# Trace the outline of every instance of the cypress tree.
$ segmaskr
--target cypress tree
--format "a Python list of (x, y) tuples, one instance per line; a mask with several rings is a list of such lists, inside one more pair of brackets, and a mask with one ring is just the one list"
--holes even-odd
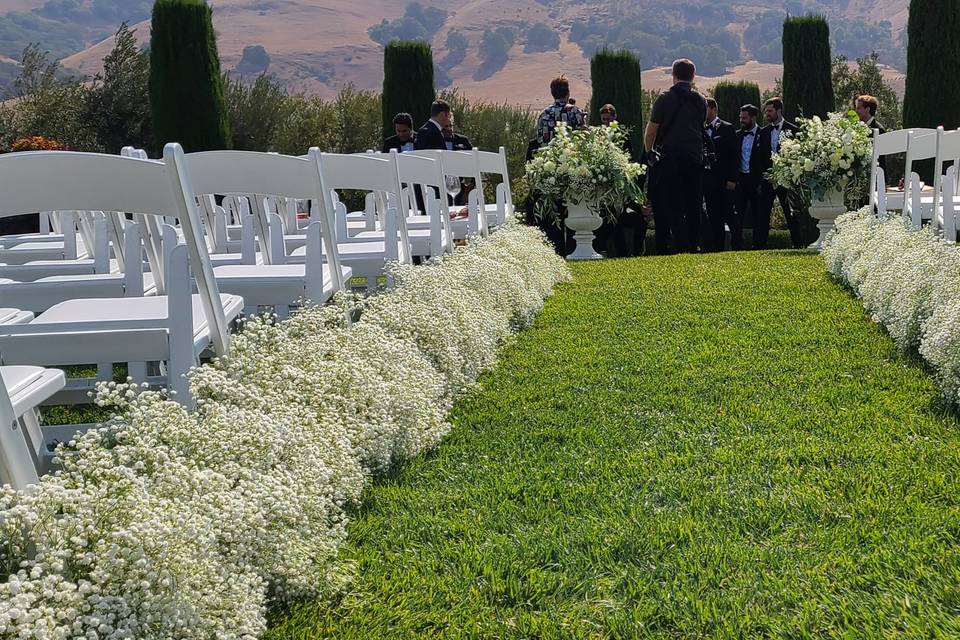
[(798, 116), (809, 117), (816, 115), (823, 117), (835, 108), (832, 81), (831, 53), (829, 39), (829, 24), (824, 16), (810, 15), (800, 17), (789, 17), (784, 21), (782, 38), (783, 54), (783, 85), (784, 115), (789, 120), (795, 120)]
[(630, 138), (635, 157), (643, 150), (643, 122), (641, 76), (641, 67), (638, 59), (626, 49), (612, 50), (602, 49), (591, 58), (591, 71), (592, 93), (590, 101), (590, 119), (595, 125), (600, 123), (599, 110), (605, 104), (612, 104), (616, 108), (618, 122), (630, 130)]
[(150, 74), (149, 89), (155, 143), (160, 147), (169, 142), (179, 142), (187, 152), (230, 148), (231, 137), (211, 10), (204, 0), (156, 0), (153, 8), (150, 51)]
[(434, 70), (431, 47), (428, 43), (421, 41), (405, 41), (395, 40), (386, 45), (384, 55), (384, 76), (382, 98), (383, 136), (393, 135), (392, 119), (399, 112), (411, 113), (416, 129), (429, 119), (431, 105), (435, 97)]
[(744, 81), (735, 82), (729, 81), (720, 81), (713, 87), (712, 94), (718, 105), (719, 118), (732, 123), (739, 128), (739, 118), (740, 108), (748, 103), (762, 109), (760, 88), (757, 83)]
[(903, 127), (932, 128), (942, 125), (948, 130), (960, 127), (960, 4), (954, 0), (911, 0), (907, 27), (908, 45), (906, 86), (903, 110)]

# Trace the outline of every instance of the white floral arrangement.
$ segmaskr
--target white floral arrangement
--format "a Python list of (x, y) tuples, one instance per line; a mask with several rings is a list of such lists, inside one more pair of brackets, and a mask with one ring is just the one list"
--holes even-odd
[(779, 153), (774, 156), (771, 178), (776, 185), (800, 193), (806, 201), (823, 200), (826, 193), (835, 190), (843, 192), (849, 201), (858, 201), (867, 193), (872, 157), (872, 134), (870, 128), (859, 120), (855, 112), (844, 113), (830, 113), (825, 121), (818, 116), (808, 119), (798, 118), (799, 131), (793, 135), (785, 134), (781, 141)]
[(623, 147), (628, 132), (615, 122), (608, 126), (596, 126), (573, 130), (564, 123), (558, 123), (551, 141), (538, 150), (526, 166), (526, 174), (529, 190), (538, 196), (535, 212), (538, 218), (561, 223), (557, 218), (557, 203), (581, 204), (607, 221), (615, 221), (629, 202), (644, 203), (644, 196), (637, 180), (645, 171), (645, 166), (633, 162)]
[(396, 268), (397, 287), (366, 299), (340, 301), (361, 317), (346, 327), (342, 306), (308, 307), (281, 324), (254, 318), (234, 340), (232, 354), (191, 371), (191, 385), (198, 402), (193, 414), (156, 392), (129, 385), (104, 385), (97, 403), (117, 408), (117, 417), (57, 449), (61, 469), (24, 493), (0, 487), (0, 572), (0, 638), (194, 638), (253, 639), (265, 633), (267, 607), (342, 590), (352, 568), (337, 561), (337, 552), (346, 535), (349, 508), (357, 505), (366, 482), (395, 463), (433, 448), (450, 429), (446, 416), (454, 401), (475, 384), (480, 373), (495, 363), (498, 348), (517, 330), (528, 325), (556, 284), (570, 278), (568, 269), (536, 230), (510, 222), (502, 229), (428, 265)]
[(870, 207), (837, 217), (835, 231), (828, 236), (821, 253), (829, 272), (857, 295), (872, 318), (886, 329), (897, 345), (904, 350), (916, 350), (931, 368), (945, 397), (955, 403), (960, 403), (960, 248), (935, 235), (928, 227), (914, 232), (901, 218), (876, 219)]

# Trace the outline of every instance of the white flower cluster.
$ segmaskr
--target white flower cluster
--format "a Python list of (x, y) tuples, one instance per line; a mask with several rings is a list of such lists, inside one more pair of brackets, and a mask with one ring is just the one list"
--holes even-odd
[(596, 126), (573, 131), (562, 121), (557, 126), (553, 137), (549, 143), (537, 151), (534, 158), (525, 165), (529, 189), (538, 196), (537, 216), (553, 219), (556, 212), (555, 202), (568, 202), (581, 203), (608, 220), (615, 220), (629, 202), (642, 203), (644, 197), (636, 179), (645, 172), (646, 166), (633, 162), (623, 148), (626, 138), (626, 131), (615, 122), (606, 127)]
[(912, 231), (899, 217), (879, 221), (868, 207), (839, 217), (836, 222), (836, 229), (827, 240), (821, 253), (830, 273), (852, 289), (875, 321), (883, 325), (900, 348), (911, 350), (916, 349), (932, 368), (945, 396), (953, 402), (960, 402), (960, 248), (944, 241), (926, 228), (920, 232)]
[[(267, 606), (343, 589), (350, 569), (337, 563), (336, 553), (346, 534), (347, 508), (357, 505), (366, 481), (392, 464), (433, 447), (450, 428), (445, 418), (455, 399), (476, 383), (479, 374), (494, 363), (497, 349), (518, 329), (529, 324), (556, 283), (569, 279), (567, 267), (534, 230), (511, 222), (505, 228), (427, 266), (397, 268), (395, 289), (360, 300), (343, 300), (340, 306), (307, 308), (281, 324), (254, 318), (236, 338), (231, 355), (194, 370), (190, 376), (198, 407), (192, 414), (153, 391), (115, 383), (102, 388), (98, 403), (119, 408), (117, 417), (58, 449), (62, 469), (25, 493), (0, 488), (0, 568), (8, 578), (0, 586), (0, 638), (254, 638), (264, 633)], [(347, 327), (344, 310), (359, 318)]]
[(774, 156), (771, 174), (772, 180), (779, 186), (800, 192), (810, 199), (823, 199), (824, 194), (835, 189), (845, 192), (849, 200), (858, 199), (866, 193), (872, 159), (872, 132), (852, 111), (846, 114), (832, 112), (825, 121), (816, 115), (810, 119), (798, 118), (799, 132), (792, 137), (785, 135), (781, 142), (779, 153)]

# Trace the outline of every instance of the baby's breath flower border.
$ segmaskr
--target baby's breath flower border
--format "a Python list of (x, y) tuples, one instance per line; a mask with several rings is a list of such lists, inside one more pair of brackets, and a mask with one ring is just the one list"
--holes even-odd
[(956, 245), (946, 242), (926, 227), (921, 231), (914, 231), (900, 218), (876, 219), (870, 206), (838, 217), (836, 229), (828, 238), (821, 253), (830, 274), (854, 291), (874, 321), (882, 325), (900, 348), (918, 352), (931, 368), (945, 397), (955, 403), (960, 403), (960, 250)]
[[(347, 509), (358, 504), (364, 483), (393, 464), (434, 447), (450, 428), (445, 417), (455, 401), (495, 362), (497, 350), (514, 332), (528, 325), (556, 284), (570, 278), (568, 269), (536, 230), (511, 222), (499, 231), (425, 267), (395, 267), (396, 288), (361, 300), (341, 299), (340, 306), (309, 307), (281, 324), (254, 318), (236, 338), (231, 355), (194, 370), (190, 377), (198, 408), (190, 414), (158, 392), (113, 383), (102, 388), (97, 402), (117, 408), (117, 417), (58, 449), (62, 469), (25, 493), (0, 487), (0, 568), (8, 578), (0, 586), (0, 638), (255, 638), (264, 633), (266, 608), (343, 589), (349, 570), (337, 562), (337, 551), (347, 532)], [(360, 319), (346, 327), (343, 304)]]

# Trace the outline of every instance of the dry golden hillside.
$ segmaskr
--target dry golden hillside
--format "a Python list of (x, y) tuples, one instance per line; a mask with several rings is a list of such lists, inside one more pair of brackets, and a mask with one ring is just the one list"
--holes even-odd
[[(591, 4), (567, 0), (469, 0), (453, 5), (426, 0), (420, 4), (447, 9), (448, 18), (432, 40), (437, 60), (444, 59), (447, 32), (457, 28), (471, 42), (464, 60), (449, 70), (453, 86), (461, 88), (470, 97), (532, 105), (543, 103), (547, 93), (545, 86), (551, 76), (564, 72), (572, 81), (574, 93), (587, 99), (590, 66), (580, 47), (569, 40), (570, 29), (594, 15), (612, 15), (653, 5), (652, 0), (600, 0)], [(371, 39), (366, 30), (383, 19), (401, 18), (407, 0), (218, 0), (212, 3), (224, 69), (232, 70), (239, 63), (245, 45), (263, 45), (270, 57), (269, 72), (292, 89), (331, 97), (347, 82), (365, 89), (378, 89), (382, 81), (382, 47)], [(478, 52), (483, 30), (500, 25), (532, 24), (540, 21), (549, 24), (560, 34), (560, 50), (525, 54), (522, 40), (512, 45), (506, 65), (488, 79), (474, 79), (481, 62)], [(889, 20), (895, 33), (905, 28), (908, 0), (847, 0), (841, 14), (846, 18), (869, 21)], [(110, 38), (62, 60), (64, 65), (90, 74), (95, 73), (112, 45)], [(725, 78), (755, 80), (763, 86), (771, 86), (780, 73), (778, 65), (750, 62), (730, 68)], [(740, 36), (755, 12), (777, 9), (777, 5), (753, 0), (742, 0), (726, 5), (735, 17), (725, 29)], [(660, 68), (646, 71), (642, 80), (647, 88), (666, 88), (670, 79)], [(42, 5), (42, 0), (0, 0), (0, 14), (12, 9), (25, 10)], [(149, 21), (135, 25), (142, 42), (149, 38)], [(710, 87), (716, 79), (702, 78), (699, 84)], [(890, 71), (891, 79), (900, 74)]]

